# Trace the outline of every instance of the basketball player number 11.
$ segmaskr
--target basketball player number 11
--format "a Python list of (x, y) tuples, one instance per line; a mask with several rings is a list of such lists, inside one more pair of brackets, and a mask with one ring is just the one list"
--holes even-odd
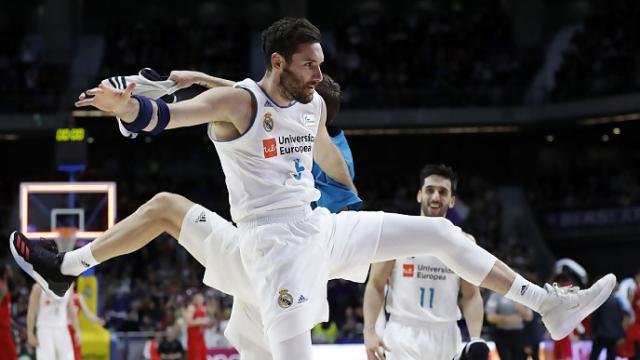
[[(435, 290), (434, 288), (429, 288), (429, 308), (433, 308), (433, 302)], [(420, 295), (420, 306), (423, 307), (424, 307), (425, 303), (425, 297), (426, 289), (422, 287), (420, 289), (421, 294)]]

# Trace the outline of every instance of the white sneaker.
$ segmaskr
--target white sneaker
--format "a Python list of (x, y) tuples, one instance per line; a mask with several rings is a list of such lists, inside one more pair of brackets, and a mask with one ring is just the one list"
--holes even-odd
[(588, 289), (580, 290), (576, 287), (559, 287), (554, 282), (553, 286), (546, 284), (545, 289), (549, 295), (544, 301), (539, 311), (542, 316), (542, 320), (551, 336), (553, 340), (559, 340), (570, 334), (581, 322), (584, 318), (594, 311), (607, 300), (616, 284), (616, 277), (612, 274), (608, 274), (595, 283)]

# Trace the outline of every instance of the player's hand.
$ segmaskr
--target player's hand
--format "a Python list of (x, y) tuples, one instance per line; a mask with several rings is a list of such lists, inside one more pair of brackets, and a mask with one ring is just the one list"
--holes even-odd
[(31, 333), (28, 333), (27, 336), (27, 342), (31, 347), (36, 348), (37, 348), (39, 344), (37, 339), (35, 335)]
[(386, 345), (382, 339), (374, 332), (369, 332), (364, 335), (365, 348), (367, 355), (367, 360), (378, 360), (385, 359), (384, 351), (391, 351)]
[(124, 90), (119, 90), (110, 86), (100, 84), (96, 87), (85, 91), (79, 95), (78, 100), (74, 105), (77, 107), (93, 106), (103, 111), (110, 112), (121, 115), (129, 102), (132, 93), (135, 87), (135, 83), (131, 82)]
[(96, 323), (101, 326), (103, 327), (105, 324), (106, 323), (104, 319), (102, 318), (98, 318)]
[(171, 71), (169, 76), (169, 80), (174, 80), (175, 84), (174, 88), (177, 90), (190, 87), (191, 86), (198, 83), (202, 74), (203, 73), (195, 71), (179, 70)]
[(76, 331), (74, 335), (75, 340), (76, 344), (80, 344), (81, 342), (81, 340), (80, 329), (76, 329)]

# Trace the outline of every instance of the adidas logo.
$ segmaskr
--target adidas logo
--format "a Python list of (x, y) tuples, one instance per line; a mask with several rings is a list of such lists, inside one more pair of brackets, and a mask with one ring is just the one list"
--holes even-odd
[(204, 212), (202, 212), (197, 218), (195, 221), (195, 223), (202, 222), (206, 222), (206, 213)]
[(273, 107), (273, 106), (270, 101), (266, 100), (268, 101), (265, 101), (264, 107)]
[(121, 90), (126, 88), (127, 84), (125, 77), (126, 76), (115, 76), (108, 79), (110, 85), (117, 89)]
[(529, 286), (528, 283), (527, 285), (523, 285), (521, 288), (520, 292), (521, 296), (523, 296), (527, 290)]
[(307, 301), (308, 299), (306, 298), (302, 295), (300, 295), (299, 299), (298, 297), (298, 302), (299, 304)]
[(90, 266), (90, 264), (83, 260), (80, 261), (82, 265), (86, 268), (89, 268)]

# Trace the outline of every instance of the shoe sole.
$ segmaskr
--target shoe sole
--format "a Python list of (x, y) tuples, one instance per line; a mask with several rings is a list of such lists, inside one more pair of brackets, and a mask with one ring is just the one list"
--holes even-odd
[(28, 262), (19, 254), (15, 248), (14, 243), (15, 235), (17, 234), (17, 230), (11, 233), (9, 238), (11, 253), (20, 268), (36, 281), (45, 291), (48, 295), (52, 296), (57, 299), (63, 299), (54, 293), (49, 287), (48, 283), (38, 272), (34, 270), (33, 266)]
[(564, 326), (560, 326), (560, 334), (558, 337), (551, 334), (552, 340), (559, 340), (564, 338), (569, 335), (582, 320), (598, 308), (609, 298), (616, 283), (616, 277), (612, 274), (608, 274), (598, 281), (597, 283), (608, 281), (607, 279), (611, 279), (610, 285), (600, 291), (597, 296), (592, 299), (589, 303), (581, 308), (573, 317), (576, 317), (580, 319), (575, 325), (568, 326), (567, 322), (563, 321)]

